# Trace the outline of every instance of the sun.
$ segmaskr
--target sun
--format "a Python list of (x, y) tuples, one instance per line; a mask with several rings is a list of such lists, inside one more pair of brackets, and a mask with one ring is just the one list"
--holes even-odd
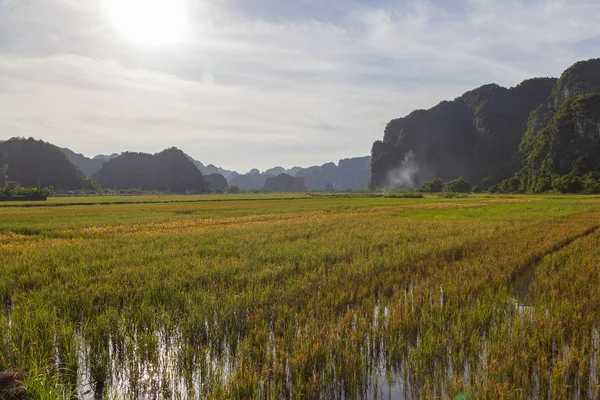
[(115, 28), (128, 39), (139, 45), (150, 46), (157, 46), (169, 44), (183, 39), (186, 28), (186, 0), (104, 0), (108, 15)]

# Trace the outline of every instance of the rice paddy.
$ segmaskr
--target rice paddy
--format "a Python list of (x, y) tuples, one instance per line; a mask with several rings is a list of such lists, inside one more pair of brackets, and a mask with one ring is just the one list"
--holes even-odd
[(599, 356), (600, 326), (600, 197), (488, 196), (448, 199), (434, 196), (421, 199), (349, 196), (212, 196), (164, 197), (59, 199), (29, 207), (7, 203), (0, 206), (0, 371), (21, 372), (29, 398), (39, 398), (296, 399), (452, 398), (460, 393), (472, 398), (597, 398), (600, 394)]

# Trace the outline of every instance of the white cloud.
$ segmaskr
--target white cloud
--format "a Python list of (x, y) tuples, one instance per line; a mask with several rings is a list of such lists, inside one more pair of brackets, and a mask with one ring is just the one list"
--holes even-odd
[[(595, 1), (536, 1), (508, 0), (504, 2), (473, 0), (439, 8), (433, 1), (384, 2), (331, 2), (345, 5), (343, 15), (293, 15), (270, 15), (267, 7), (250, 14), (233, 1), (189, 3), (196, 22), (186, 41), (167, 48), (138, 48), (121, 39), (103, 15), (101, 3), (92, 1), (58, 0), (0, 2), (0, 138), (18, 135), (38, 137), (89, 155), (126, 150), (158, 151), (175, 144), (203, 162), (239, 169), (318, 164), (341, 158), (367, 154), (373, 141), (381, 138), (386, 121), (454, 97), (471, 88), (492, 81), (511, 86), (528, 77), (556, 75), (578, 59), (592, 57), (594, 48), (576, 44), (600, 36), (600, 27), (594, 22), (600, 8)], [(207, 74), (214, 75), (214, 84), (202, 83)], [(305, 8), (312, 11), (315, 0), (305, 0)]]

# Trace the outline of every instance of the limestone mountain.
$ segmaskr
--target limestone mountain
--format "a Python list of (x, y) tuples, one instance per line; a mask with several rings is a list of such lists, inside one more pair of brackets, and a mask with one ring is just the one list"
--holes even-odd
[(91, 178), (95, 172), (99, 170), (105, 162), (111, 159), (118, 157), (120, 155), (115, 153), (111, 155), (97, 155), (93, 158), (88, 158), (82, 154), (76, 153), (68, 148), (62, 148), (61, 150), (64, 152), (72, 163), (79, 167), (86, 176)]
[(281, 173), (280, 175), (268, 177), (265, 182), (263, 190), (269, 192), (277, 192), (292, 193), (305, 192), (308, 190), (304, 182), (304, 178), (300, 177), (294, 177), (285, 173)]
[(342, 191), (347, 190), (357, 191), (366, 189), (368, 187), (371, 173), (370, 167), (371, 159), (368, 155), (364, 157), (351, 158), (340, 160), (337, 165), (333, 163), (327, 163), (321, 166), (311, 167), (297, 172), (295, 176), (304, 177), (308, 188), (315, 191), (332, 190), (338, 190)]
[(52, 187), (56, 190), (67, 190), (94, 189), (94, 183), (84, 175), (82, 171), (70, 161), (63, 151), (58, 147), (40, 140), (20, 138), (13, 138), (6, 141), (0, 142), (0, 153), (4, 153), (7, 166), (7, 177), (9, 181), (15, 181), (26, 187)]
[(264, 186), (265, 182), (267, 178), (271, 177), (271, 175), (261, 174), (258, 169), (254, 169), (243, 175), (238, 174), (233, 176), (228, 179), (229, 186), (235, 186), (243, 190), (261, 190)]
[(233, 176), (238, 175), (237, 172), (224, 169), (216, 166), (212, 164), (206, 165), (199, 161), (193, 159), (189, 157), (194, 163), (201, 172), (205, 176), (212, 174), (218, 174), (223, 176), (227, 179)]
[(228, 188), (228, 183), (224, 176), (220, 174), (212, 173), (213, 174), (203, 175), (208, 184), (211, 191), (221, 192), (225, 192)]
[(60, 149), (64, 152), (72, 163), (78, 166), (87, 177), (92, 177), (94, 173), (100, 169), (106, 160), (105, 159), (97, 158), (92, 159), (85, 156), (81, 154), (76, 153), (71, 150), (67, 148)]
[(563, 73), (548, 99), (531, 114), (527, 130), (522, 139), (520, 150), (524, 166), (519, 175), (524, 190), (538, 192), (558, 188), (552, 183), (563, 175), (570, 175), (574, 180), (586, 174), (600, 171), (600, 58), (577, 63)]
[(526, 129), (529, 114), (547, 99), (556, 83), (556, 79), (548, 78), (525, 80), (519, 85), (509, 89), (493, 84), (487, 85), (466, 93), (453, 101), (444, 101), (429, 110), (418, 110), (403, 118), (392, 120), (386, 127), (383, 140), (374, 143), (372, 150), (371, 186), (375, 188), (391, 185), (407, 187), (419, 187), (423, 182), (438, 176), (447, 181), (462, 175), (472, 182), (479, 182), (488, 177), (495, 181), (500, 181), (512, 175), (519, 169), (518, 150), (521, 138)]
[(245, 190), (259, 190), (263, 188), (266, 180), (270, 177), (276, 177), (281, 174), (285, 174), (294, 177), (299, 177), (304, 178), (305, 184), (308, 190), (313, 191), (336, 190), (362, 190), (367, 188), (370, 180), (370, 170), (371, 158), (368, 156), (340, 160), (337, 165), (332, 162), (324, 164), (320, 166), (313, 166), (307, 168), (295, 167), (288, 169), (279, 166), (269, 169), (262, 173), (258, 170), (254, 169), (243, 175), (238, 175), (228, 178), (229, 185), (238, 187)]
[(121, 154), (116, 153), (112, 153), (114, 154), (108, 155), (100, 154), (95, 156), (93, 159), (94, 160), (100, 160), (107, 161), (114, 158), (118, 157)]
[(164, 192), (183, 193), (198, 193), (207, 192), (209, 188), (201, 172), (191, 160), (180, 150), (176, 148), (170, 148), (154, 155), (143, 153), (126, 152), (115, 158), (110, 160), (103, 164), (102, 168), (93, 175), (94, 179), (106, 189), (140, 189), (150, 191), (155, 190)]
[(288, 174), (292, 176), (294, 175), (290, 173), (287, 172), (289, 171), (280, 166), (265, 170), (264, 173), (265, 175), (276, 176), (280, 174)]

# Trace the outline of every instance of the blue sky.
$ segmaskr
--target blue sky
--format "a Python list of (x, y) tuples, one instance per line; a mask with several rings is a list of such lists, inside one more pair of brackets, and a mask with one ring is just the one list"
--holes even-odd
[(135, 150), (154, 152), (176, 145), (198, 160), (243, 172), (255, 167), (262, 170), (274, 166), (308, 166), (369, 153), (372, 142), (382, 137), (386, 122), (420, 108), (428, 108), (490, 81), (510, 87), (532, 76), (556, 76), (576, 61), (600, 56), (600, 3), (595, 0), (529, 0), (399, 1), (317, 0), (187, 0), (188, 24), (183, 40), (162, 46), (139, 46), (121, 35), (114, 27), (101, 0), (0, 0), (0, 140), (14, 136), (34, 136), (88, 155)]

